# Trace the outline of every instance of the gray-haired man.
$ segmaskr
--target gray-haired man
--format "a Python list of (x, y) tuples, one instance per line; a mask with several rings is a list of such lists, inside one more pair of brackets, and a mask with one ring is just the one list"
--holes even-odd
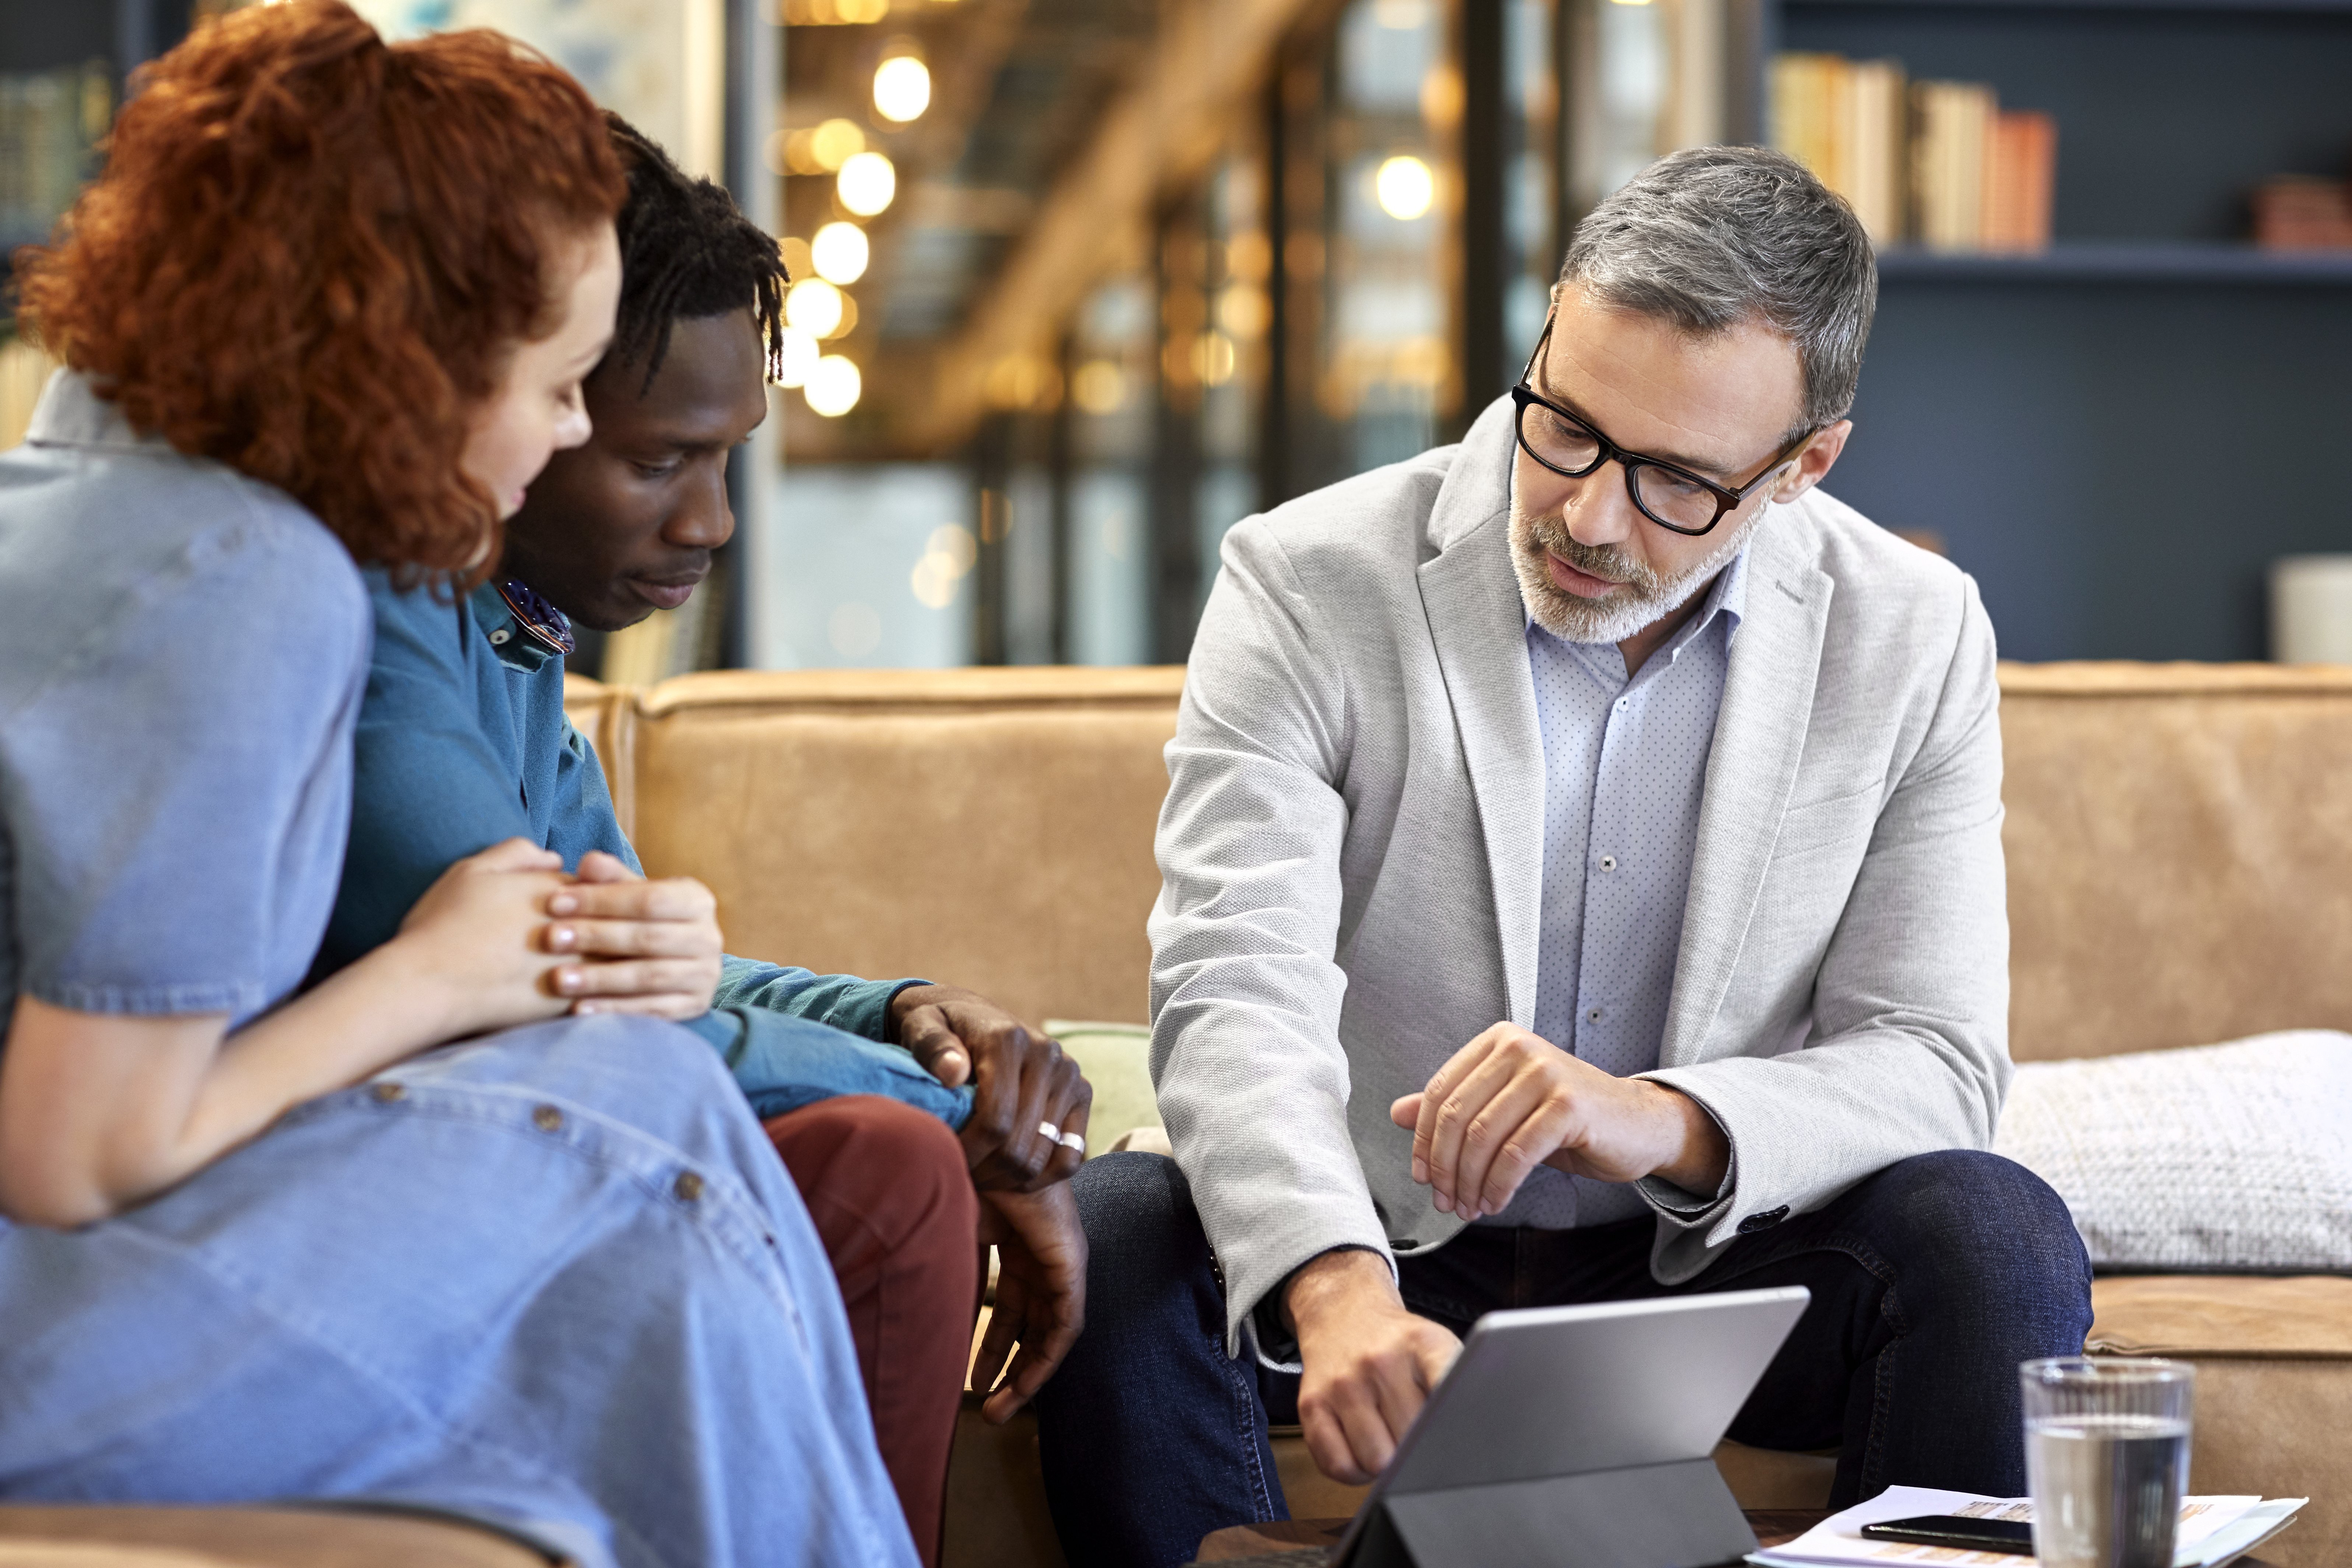
[(1488, 1309), (1797, 1283), (1814, 1300), (1732, 1430), (1754, 1445), (1839, 1450), (1837, 1503), (1901, 1482), (2012, 1494), (2023, 1489), (2016, 1363), (2079, 1350), (2089, 1321), (2087, 1262), (2062, 1203), (2029, 1173), (1987, 1153), (2007, 1079), (2005, 921), (1993, 636), (1971, 581), (1818, 490), (1842, 449), (1876, 286), (1869, 243), (1847, 207), (1780, 154), (1716, 147), (1663, 159), (1580, 225), (1524, 384), (1484, 413), (1463, 443), (1307, 496), (1234, 529), (1194, 648), (1157, 845), (1165, 885), (1153, 918), (1154, 1072), (1177, 1159), (1113, 1155), (1075, 1179), (1092, 1247), (1088, 1331), (1040, 1404), (1049, 1495), (1072, 1563), (1186, 1562), (1206, 1530), (1283, 1512), (1264, 1428), (1294, 1398), (1318, 1465), (1346, 1481), (1380, 1469), (1476, 1316)]

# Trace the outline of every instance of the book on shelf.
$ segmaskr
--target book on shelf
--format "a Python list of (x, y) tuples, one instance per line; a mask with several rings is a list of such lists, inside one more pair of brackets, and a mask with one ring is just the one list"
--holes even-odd
[(2254, 242), (2263, 248), (2294, 250), (2352, 248), (2352, 182), (2296, 175), (2279, 175), (2265, 182), (2252, 196)]
[(2001, 110), (1994, 89), (1980, 83), (1908, 79), (1899, 60), (1853, 60), (1829, 53), (1792, 52), (1774, 57), (1769, 84), (1771, 140), (1846, 199), (1878, 247), (1910, 242), (1942, 251), (2036, 251), (2049, 247), (2054, 191), (2056, 126), (2047, 113)]
[(2031, 111), (1999, 111), (1992, 117), (1984, 167), (1980, 247), (1990, 251), (2037, 252), (2049, 248), (2054, 192), (2055, 122), (2048, 114)]
[(15, 245), (43, 237), (71, 204), (92, 172), (95, 147), (107, 132), (112, 110), (111, 76), (103, 61), (87, 66), (37, 73), (0, 73), (0, 244)]

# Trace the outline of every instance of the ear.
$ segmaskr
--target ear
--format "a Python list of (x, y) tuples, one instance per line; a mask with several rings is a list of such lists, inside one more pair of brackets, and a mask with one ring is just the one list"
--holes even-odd
[(1835, 463), (1853, 430), (1852, 420), (1842, 420), (1819, 431), (1798, 455), (1771, 493), (1770, 498), (1776, 503), (1790, 502), (1820, 482)]

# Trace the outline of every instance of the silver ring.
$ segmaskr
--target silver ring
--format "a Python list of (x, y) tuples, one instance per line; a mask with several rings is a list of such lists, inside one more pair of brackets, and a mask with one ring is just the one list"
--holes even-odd
[(1056, 1124), (1047, 1121), (1041, 1121), (1038, 1129), (1039, 1134), (1050, 1142), (1060, 1143), (1063, 1136), (1061, 1130)]
[(1071, 1131), (1060, 1133), (1056, 1141), (1060, 1145), (1083, 1153), (1087, 1148), (1086, 1137), (1081, 1133)]

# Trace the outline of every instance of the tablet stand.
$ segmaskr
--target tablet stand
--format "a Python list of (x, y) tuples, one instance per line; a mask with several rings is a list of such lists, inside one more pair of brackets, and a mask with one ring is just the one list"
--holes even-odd
[(1377, 1510), (1343, 1562), (1347, 1568), (1512, 1568), (1520, 1564), (1548, 1568), (1707, 1568), (1737, 1562), (1758, 1548), (1756, 1539), (1711, 1458), (1387, 1496), (1370, 1505)]

